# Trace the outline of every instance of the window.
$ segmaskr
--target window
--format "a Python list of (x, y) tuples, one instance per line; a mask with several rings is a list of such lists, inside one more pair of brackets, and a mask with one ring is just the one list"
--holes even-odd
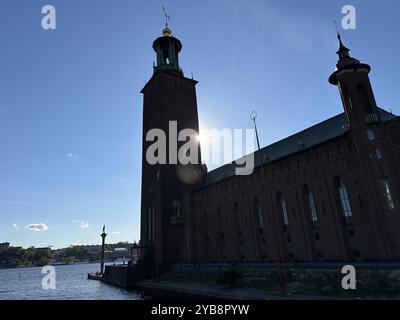
[(308, 187), (305, 187), (305, 194), (307, 203), (309, 208), (311, 219), (311, 220), (313, 223), (317, 223), (318, 221), (317, 214), (314, 197), (312, 192), (309, 191)]
[(285, 231), (286, 231), (287, 227), (289, 224), (288, 213), (287, 209), (286, 202), (280, 191), (278, 191), (276, 197), (277, 205), (278, 209), (280, 207), (281, 212), (279, 213), (282, 215), (283, 223)]
[(368, 140), (371, 140), (369, 141), (375, 140), (375, 135), (373, 131), (371, 130), (367, 130), (367, 136)]
[(257, 198), (255, 198), (254, 201), (254, 212), (257, 217), (258, 215), (259, 225), (259, 226), (261, 229), (264, 228), (264, 224), (262, 214), (261, 208), (259, 202)]
[(282, 196), (281, 198), (281, 202), (283, 217), (284, 225), (287, 226), (289, 225), (288, 215), (287, 211), (286, 202), (284, 198)]
[(259, 207), (258, 205), (258, 211), (260, 226), (262, 228), (264, 227), (262, 214), (261, 209), (260, 205)]
[(378, 159), (382, 159), (382, 154), (380, 148), (376, 148), (375, 150), (376, 158)]
[(350, 203), (346, 186), (342, 183), (344, 182), (339, 182), (339, 186), (338, 188), (340, 200), (343, 212), (344, 217), (352, 217), (352, 211)]
[(391, 210), (395, 209), (395, 208), (391, 191), (391, 188), (388, 180), (383, 180), (382, 183), (383, 183), (385, 200), (387, 205), (387, 208)]
[(371, 147), (369, 151), (369, 155), (370, 159), (382, 159), (383, 156), (382, 155), (381, 149), (379, 147), (373, 148)]

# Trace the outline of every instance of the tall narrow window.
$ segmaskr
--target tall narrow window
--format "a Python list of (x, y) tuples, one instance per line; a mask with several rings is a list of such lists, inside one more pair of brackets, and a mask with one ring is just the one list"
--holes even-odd
[(317, 223), (318, 221), (317, 214), (314, 197), (312, 191), (311, 193), (306, 185), (305, 190), (305, 195), (308, 206), (310, 213), (311, 220), (313, 223)]
[(382, 183), (383, 183), (384, 191), (384, 195), (387, 206), (387, 208), (391, 210), (395, 209), (394, 203), (391, 191), (391, 188), (388, 180), (383, 180)]
[(382, 159), (382, 153), (379, 147), (378, 146), (375, 150), (376, 158), (378, 159)]
[(284, 198), (282, 196), (281, 199), (281, 204), (283, 216), (284, 225), (287, 226), (289, 225), (288, 215), (287, 211), (286, 202)]
[(259, 221), (259, 226), (261, 229), (264, 228), (264, 224), (262, 214), (261, 207), (257, 198), (255, 198), (254, 201), (254, 208), (255, 214), (257, 217)]
[(338, 189), (341, 203), (344, 217), (352, 217), (352, 211), (350, 203), (346, 186), (342, 183), (344, 182), (340, 182), (339, 185)]

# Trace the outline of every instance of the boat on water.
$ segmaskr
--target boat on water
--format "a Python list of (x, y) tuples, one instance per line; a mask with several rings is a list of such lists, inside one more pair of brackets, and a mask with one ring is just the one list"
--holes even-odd
[(113, 261), (114, 264), (128, 264), (128, 262), (130, 259), (124, 257), (122, 258), (118, 258)]

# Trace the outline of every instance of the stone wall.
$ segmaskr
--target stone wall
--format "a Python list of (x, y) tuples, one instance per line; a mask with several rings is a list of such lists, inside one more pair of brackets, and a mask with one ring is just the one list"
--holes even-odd
[[(283, 264), (287, 286), (294, 284), (301, 284), (305, 287), (314, 288), (320, 288), (329, 286), (337, 288), (341, 288), (341, 282), (344, 276), (341, 272), (343, 264), (330, 264), (301, 264), (297, 266)], [(361, 264), (353, 263), (356, 270), (357, 289), (368, 290), (374, 290), (384, 292), (396, 292), (400, 291), (400, 264)], [(224, 264), (185, 264), (170, 266), (169, 272), (181, 274), (187, 274), (206, 275), (211, 277), (216, 276), (224, 271), (231, 270), (235, 270), (239, 272), (243, 278), (276, 279), (277, 270), (275, 264)]]
[(120, 266), (106, 266), (104, 274), (101, 281), (105, 283), (124, 288), (129, 288), (134, 286), (137, 281), (143, 280), (143, 275), (141, 269), (137, 266), (118, 265)]

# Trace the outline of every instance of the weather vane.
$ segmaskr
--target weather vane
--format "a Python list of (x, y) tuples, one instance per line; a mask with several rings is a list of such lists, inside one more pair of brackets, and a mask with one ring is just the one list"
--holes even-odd
[(337, 21), (335, 18), (333, 21), (336, 31), (338, 37), (340, 37), (340, 33), (338, 28)]
[(172, 19), (171, 18), (167, 13), (163, 5), (162, 8), (162, 9), (165, 16), (166, 21), (165, 24), (166, 28), (168, 28), (168, 20)]

